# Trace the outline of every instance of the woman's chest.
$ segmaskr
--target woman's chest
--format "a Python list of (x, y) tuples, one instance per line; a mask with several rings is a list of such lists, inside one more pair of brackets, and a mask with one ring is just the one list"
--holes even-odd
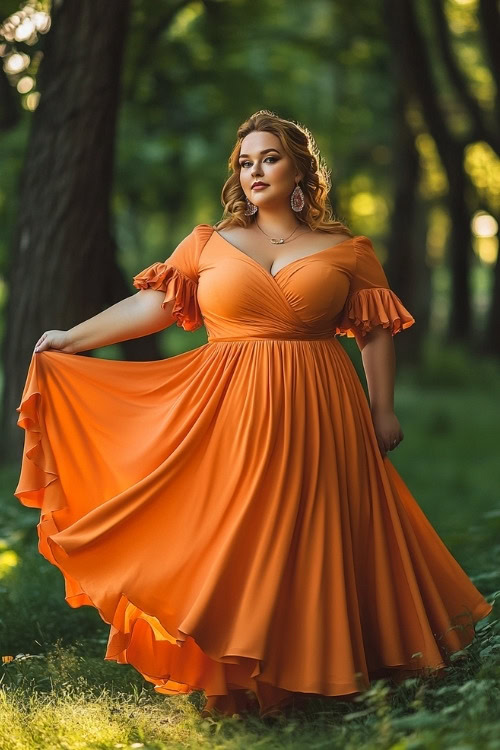
[(199, 265), (198, 302), (204, 316), (215, 316), (225, 320), (257, 319), (261, 316), (297, 316), (306, 324), (331, 321), (339, 314), (345, 303), (355, 262), (352, 244), (346, 243), (293, 261), (283, 266), (273, 275), (255, 260), (227, 243), (209, 241), (201, 254)]

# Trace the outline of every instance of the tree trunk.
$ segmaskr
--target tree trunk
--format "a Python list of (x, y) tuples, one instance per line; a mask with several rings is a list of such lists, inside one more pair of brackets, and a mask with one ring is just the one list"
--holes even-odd
[(393, 208), (391, 218), (391, 232), (388, 243), (389, 259), (387, 266), (387, 273), (391, 286), (415, 317), (419, 324), (412, 328), (408, 335), (398, 341), (398, 356), (407, 363), (417, 364), (419, 360), (422, 341), (427, 328), (429, 313), (428, 296), (422, 292), (426, 267), (422, 255), (417, 251), (414, 231), (418, 181), (420, 171), (418, 153), (415, 146), (415, 138), (407, 120), (407, 102), (403, 90), (399, 88), (395, 100), (395, 138), (394, 159), (396, 167)]
[(10, 130), (16, 126), (20, 119), (20, 106), (18, 102), (18, 96), (16, 90), (11, 86), (3, 69), (0, 69), (0, 131), (4, 132)]
[(52, 29), (47, 36), (39, 80), (40, 102), (34, 114), (20, 185), (19, 213), (11, 250), (7, 281), (8, 286), (7, 323), (2, 355), (6, 379), (3, 400), (2, 430), (3, 454), (10, 459), (18, 454), (23, 436), (16, 424), (21, 391), (35, 342), (44, 330), (57, 329), (65, 330), (96, 314), (125, 295), (127, 288), (116, 262), (115, 245), (111, 230), (110, 199), (113, 175), (115, 130), (120, 91), (120, 77), (130, 0), (110, 0), (97, 6), (93, 0), (65, 0), (54, 5)]
[(450, 258), (451, 276), (451, 295), (450, 316), (448, 328), (450, 339), (458, 341), (466, 339), (471, 329), (471, 305), (470, 270), (472, 255), (470, 217), (470, 212), (467, 197), (468, 182), (463, 166), (463, 149), (456, 144), (455, 147), (449, 148), (446, 167), (449, 183), (448, 201), (450, 213), (451, 227), (448, 245)]
[[(484, 346), (484, 351), (489, 354), (500, 357), (500, 254), (499, 252), (493, 272), (493, 281), (490, 307), (488, 313)], [(497, 220), (500, 218), (497, 216)]]
[(467, 180), (463, 167), (463, 154), (466, 142), (455, 138), (448, 126), (438, 100), (436, 85), (432, 73), (427, 46), (417, 22), (413, 0), (406, 0), (402, 4), (396, 0), (388, 0), (387, 7), (394, 26), (395, 48), (407, 88), (418, 98), (430, 133), (436, 144), (449, 183), (448, 203), (452, 228), (448, 245), (452, 278), (452, 294), (449, 333), (450, 339), (468, 341), (471, 325), (470, 312), (471, 308), (469, 278), (470, 262), (473, 254), (472, 249), (470, 223), (470, 213), (466, 197)]
[[(481, 29), (485, 42), (490, 65), (490, 70), (495, 82), (495, 123), (500, 123), (500, 47), (498, 43), (500, 36), (500, 14), (497, 0), (479, 0), (479, 17), (481, 21)], [(487, 324), (485, 345), (486, 351), (500, 358), (500, 255), (499, 253), (494, 270), (492, 295)], [(496, 132), (500, 131), (497, 124)]]

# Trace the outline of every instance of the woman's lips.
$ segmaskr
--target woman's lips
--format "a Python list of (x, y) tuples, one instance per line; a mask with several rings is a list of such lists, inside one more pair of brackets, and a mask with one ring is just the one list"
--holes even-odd
[(260, 190), (264, 189), (268, 187), (268, 185), (264, 184), (259, 184), (257, 185), (256, 185), (251, 189), (256, 190)]

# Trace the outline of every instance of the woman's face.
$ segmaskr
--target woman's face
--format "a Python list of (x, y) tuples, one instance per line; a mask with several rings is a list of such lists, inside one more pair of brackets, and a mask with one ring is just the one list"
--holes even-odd
[[(290, 200), (290, 196), (300, 176), (289, 156), (283, 150), (280, 139), (275, 135), (266, 131), (253, 131), (242, 140), (239, 159), (240, 169), (240, 183), (247, 198), (258, 207), (266, 208), (282, 205)], [(268, 185), (259, 189), (253, 187), (254, 183), (260, 181)]]

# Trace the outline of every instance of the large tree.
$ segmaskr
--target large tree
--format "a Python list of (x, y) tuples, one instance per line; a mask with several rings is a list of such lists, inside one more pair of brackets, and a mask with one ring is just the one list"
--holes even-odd
[[(130, 293), (129, 287), (117, 263), (110, 211), (110, 199), (113, 177), (115, 130), (120, 93), (120, 76), (129, 10), (129, 0), (109, 0), (96, 6), (94, 0), (65, 0), (54, 5), (51, 30), (45, 40), (43, 60), (39, 72), (40, 101), (32, 119), (29, 141), (19, 187), (20, 192), (17, 224), (10, 253), (7, 280), (9, 295), (6, 312), (7, 323), (2, 355), (5, 378), (2, 439), (5, 455), (17, 456), (21, 434), (16, 425), (16, 408), (20, 399), (19, 387), (23, 382), (35, 342), (45, 329), (66, 329), (91, 316)], [(126, 356), (131, 359), (141, 357), (137, 350), (147, 346), (149, 354), (155, 355), (149, 338), (127, 341)]]
[[(399, 70), (400, 86), (407, 99), (413, 98), (418, 103), (429, 132), (434, 140), (448, 183), (447, 201), (450, 218), (450, 233), (448, 246), (451, 277), (451, 305), (449, 327), (450, 338), (469, 340), (471, 335), (471, 291), (470, 287), (472, 252), (471, 217), (479, 205), (478, 195), (465, 168), (465, 153), (468, 146), (478, 141), (485, 141), (496, 154), (500, 154), (500, 140), (498, 126), (500, 111), (500, 56), (497, 42), (500, 31), (500, 15), (497, 3), (492, 0), (480, 0), (478, 17), (491, 75), (496, 84), (496, 96), (492, 113), (486, 112), (471, 90), (470, 83), (457, 62), (443, 0), (431, 0), (425, 5), (416, 6), (415, 0), (386, 0), (387, 15), (390, 20), (391, 40)], [(486, 348), (500, 355), (500, 335), (498, 327), (498, 317), (500, 309), (500, 255), (494, 270), (494, 284), (486, 337)], [(462, 113), (462, 122), (469, 125), (458, 132), (451, 125), (450, 109)], [(438, 85), (436, 71), (440, 63), (445, 73), (446, 90)], [(425, 33), (421, 18), (423, 14), (430, 22), (433, 33)], [(487, 206), (493, 214), (495, 208)]]

